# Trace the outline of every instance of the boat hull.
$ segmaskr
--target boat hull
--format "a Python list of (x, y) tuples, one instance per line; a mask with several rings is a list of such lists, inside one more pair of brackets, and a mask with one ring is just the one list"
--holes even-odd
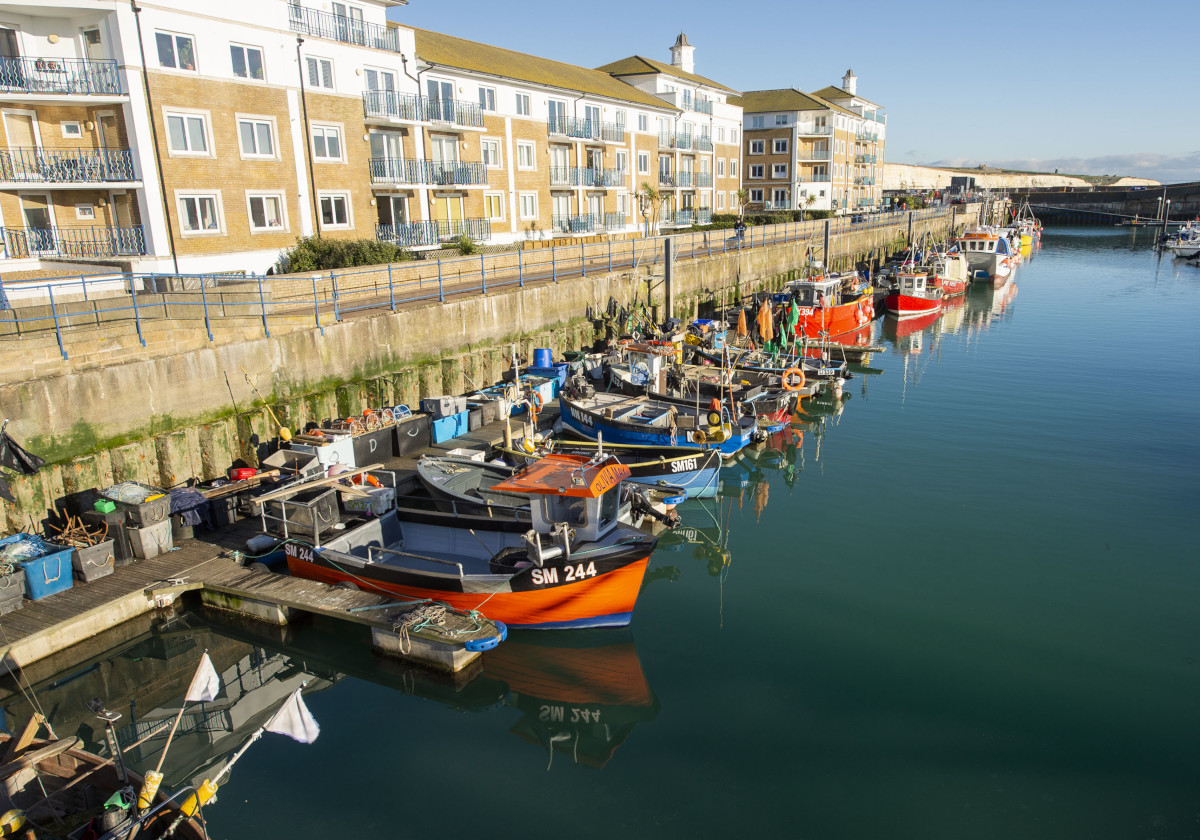
[(900, 318), (908, 318), (924, 316), (939, 311), (942, 305), (940, 298), (932, 299), (894, 293), (884, 298), (884, 306), (888, 313)]
[[(607, 437), (604, 442), (604, 453), (615, 456), (618, 461), (630, 469), (631, 474), (627, 481), (649, 486), (666, 484), (684, 488), (689, 499), (715, 498), (718, 487), (718, 475), (721, 462), (721, 454), (714, 450), (683, 450), (684, 457), (680, 458), (681, 451), (672, 452), (670, 448), (648, 447), (644, 449), (627, 449), (613, 448)], [(572, 446), (571, 441), (556, 444), (555, 451), (577, 454), (595, 454), (595, 447)]]
[(598, 440), (601, 435), (606, 443), (661, 447), (666, 448), (679, 446), (693, 448), (716, 450), (724, 457), (731, 457), (747, 445), (751, 440), (749, 431), (742, 433), (732, 433), (723, 440), (700, 443), (689, 439), (689, 433), (681, 430), (674, 437), (667, 431), (654, 427), (611, 421), (598, 412), (593, 412), (560, 396), (560, 418), (563, 426), (573, 433), (590, 440)]

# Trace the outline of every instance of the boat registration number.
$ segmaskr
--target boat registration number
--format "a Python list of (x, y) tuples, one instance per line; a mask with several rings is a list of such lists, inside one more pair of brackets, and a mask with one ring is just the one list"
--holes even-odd
[(557, 704), (545, 704), (539, 707), (539, 721), (543, 722), (570, 723), (599, 723), (601, 719), (601, 710), (578, 707), (568, 707)]
[(533, 569), (531, 575), (533, 583), (540, 586), (574, 582), (596, 576), (597, 572), (594, 562), (586, 564), (568, 565), (561, 567), (562, 575), (560, 580), (560, 567)]
[(673, 533), (686, 542), (698, 542), (701, 536), (700, 532), (694, 529), (688, 528), (683, 528), (681, 529), (675, 529)]
[(804, 316), (811, 316), (815, 314), (815, 309), (812, 307), (799, 307), (798, 310), (799, 315)]
[(578, 421), (583, 424), (590, 427), (593, 425), (593, 421), (590, 415), (573, 408), (570, 411), (571, 416)]
[(698, 465), (698, 459), (694, 458), (689, 458), (671, 462), (671, 472), (676, 473), (696, 470)]
[(314, 557), (312, 548), (308, 546), (304, 546), (288, 542), (284, 547), (285, 556), (310, 563), (314, 562)]

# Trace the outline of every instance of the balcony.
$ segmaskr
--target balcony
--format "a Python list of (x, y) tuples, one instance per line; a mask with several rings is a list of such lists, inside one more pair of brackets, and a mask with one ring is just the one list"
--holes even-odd
[(683, 226), (697, 224), (707, 224), (711, 223), (711, 208), (700, 208), (698, 209), (688, 209), (678, 210), (668, 214), (666, 225)]
[[(659, 141), (659, 146), (663, 148), (668, 148), (682, 150), (693, 150), (698, 139), (689, 134), (660, 134)], [(711, 149), (711, 141), (709, 141), (708, 148)]]
[(138, 180), (134, 170), (132, 154), (129, 150), (85, 149), (53, 149), (28, 147), (0, 150), (0, 182), (13, 182), (55, 184), (130, 182)]
[(875, 164), (877, 161), (877, 155), (873, 154), (858, 154), (855, 158), (855, 162), (861, 164)]
[(429, 100), (422, 96), (411, 94), (404, 94), (393, 91), (366, 91), (362, 94), (363, 100), (364, 114), (366, 118), (416, 122), (429, 120)]
[(626, 171), (618, 169), (602, 169), (567, 167), (550, 167), (550, 178), (551, 186), (560, 187), (572, 187), (611, 188), (624, 186), (626, 177)]
[(121, 96), (125, 94), (116, 61), (54, 58), (27, 58), (0, 58), (0, 93), (95, 95)]
[(792, 208), (789, 202), (784, 202), (764, 201), (762, 210), (767, 211), (790, 211)]
[(463, 219), (459, 220), (434, 220), (393, 224), (376, 224), (376, 240), (404, 247), (420, 247), (437, 246), (449, 240), (465, 235), (476, 241), (485, 241), (491, 238), (490, 219)]
[(673, 188), (679, 186), (677, 173), (660, 172), (658, 176), (658, 182), (660, 186)]
[(860, 128), (856, 136), (858, 140), (868, 142), (876, 142), (879, 136), (877, 132), (871, 129)]
[(627, 225), (625, 213), (606, 213), (604, 217), (604, 227), (606, 231), (622, 230)]
[(141, 226), (131, 227), (74, 226), (53, 228), (28, 228), (18, 227), (0, 228), (3, 241), (4, 257), (11, 258), (43, 257), (50, 258), (85, 259), (108, 258), (127, 255), (142, 255), (146, 253), (144, 231)]
[(827, 183), (831, 182), (831, 175), (827, 173), (818, 173), (816, 174), (805, 174), (796, 178), (797, 182), (802, 183)]
[(594, 231), (596, 224), (595, 216), (590, 214), (578, 215), (571, 215), (553, 214), (552, 219), (552, 224), (555, 231), (567, 233), (590, 233)]
[(564, 136), (577, 139), (611, 142), (624, 142), (624, 128), (620, 124), (580, 118), (551, 116), (547, 121), (548, 134)]
[(415, 161), (397, 158), (385, 158), (371, 157), (369, 161), (369, 170), (372, 184), (409, 184), (428, 183), (417, 179), (420, 173)]
[(696, 188), (709, 188), (713, 186), (713, 177), (711, 172), (699, 172), (694, 174), (695, 184)]
[(436, 123), (480, 128), (484, 127), (483, 110), (478, 103), (466, 102), (450, 99), (426, 99), (422, 97), (424, 104), (425, 119)]
[(463, 186), (484, 185), (488, 183), (487, 169), (483, 163), (454, 161), (447, 162), (433, 161), (405, 161), (406, 165), (414, 169), (410, 180), (403, 183), (411, 183), (450, 186)]
[(797, 130), (800, 135), (819, 136), (828, 136), (832, 135), (832, 127), (828, 125), (797, 124)]
[(400, 53), (398, 32), (385, 26), (300, 6), (289, 2), (288, 9), (290, 30), (299, 33), (334, 41)]
[(857, 177), (853, 180), (855, 185), (866, 186), (874, 186), (876, 178), (871, 177)]
[(694, 188), (695, 184), (695, 173), (688, 171), (681, 171), (674, 174), (675, 182), (675, 186), (681, 188)]
[(712, 151), (713, 145), (711, 138), (706, 136), (701, 135), (693, 140), (695, 150), (700, 151)]
[(831, 159), (831, 154), (829, 150), (805, 150), (801, 149), (797, 155), (798, 160), (803, 160), (826, 161)]

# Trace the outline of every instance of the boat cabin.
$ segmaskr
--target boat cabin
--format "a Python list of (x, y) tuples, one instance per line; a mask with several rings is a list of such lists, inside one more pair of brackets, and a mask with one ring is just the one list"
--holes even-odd
[(911, 273), (905, 272), (897, 275), (897, 289), (901, 295), (922, 298), (935, 297), (940, 291), (929, 284), (929, 276), (924, 273)]
[(982, 252), (993, 253), (1004, 255), (1010, 254), (1007, 238), (994, 232), (984, 231), (968, 231), (957, 241), (961, 250), (967, 254)]
[(794, 281), (788, 285), (798, 306), (815, 307), (836, 305), (840, 299), (841, 278), (837, 277), (820, 277)]
[(624, 356), (630, 370), (630, 379), (633, 384), (641, 386), (649, 386), (652, 390), (661, 391), (666, 390), (666, 371), (676, 356), (676, 346), (670, 342), (656, 343), (639, 342), (623, 345)]
[(631, 470), (611, 456), (596, 461), (582, 455), (551, 454), (528, 466), (512, 477), (491, 487), (496, 492), (525, 494), (529, 496), (533, 530), (540, 534), (550, 534), (558, 523), (566, 523), (577, 534), (572, 542), (597, 541), (618, 524), (621, 482), (631, 475)]

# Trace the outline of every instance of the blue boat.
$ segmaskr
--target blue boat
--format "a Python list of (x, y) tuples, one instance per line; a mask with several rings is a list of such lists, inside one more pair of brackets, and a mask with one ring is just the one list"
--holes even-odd
[(703, 449), (692, 447), (666, 447), (635, 445), (614, 445), (607, 438), (601, 441), (561, 439), (551, 441), (553, 451), (571, 454), (595, 454), (599, 448), (630, 469), (631, 475), (626, 481), (657, 487), (671, 486), (683, 488), (688, 499), (715, 498), (719, 484), (718, 475), (722, 460), (721, 453), (713, 449)]
[(564, 427), (581, 436), (593, 440), (601, 438), (607, 443), (667, 447), (687, 447), (717, 450), (724, 457), (732, 457), (760, 434), (754, 417), (731, 418), (728, 409), (716, 411), (669, 403), (644, 396), (632, 396), (615, 393), (588, 393), (590, 386), (584, 393), (564, 392), (559, 397), (561, 421)]

